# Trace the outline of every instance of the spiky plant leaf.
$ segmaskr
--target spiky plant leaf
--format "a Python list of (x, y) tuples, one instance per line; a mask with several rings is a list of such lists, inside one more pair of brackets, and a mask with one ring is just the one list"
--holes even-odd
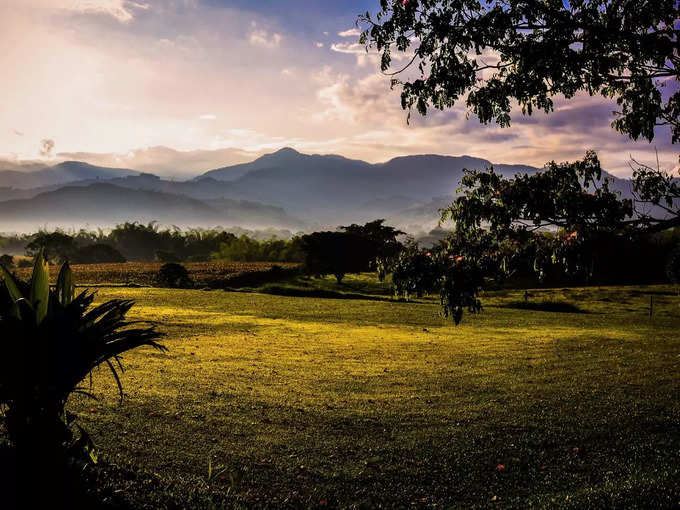
[(12, 276), (4, 266), (0, 264), (0, 274), (4, 282), (12, 302), (9, 312), (10, 316), (19, 319), (21, 318), (18, 302), (25, 298), (18, 287), (16, 282)]
[(67, 306), (74, 300), (75, 287), (73, 281), (72, 272), (67, 261), (62, 266), (57, 279), (56, 287), (57, 299), (62, 306)]
[(49, 304), (49, 269), (47, 261), (44, 256), (44, 250), (42, 247), (36, 256), (34, 264), (30, 290), (29, 300), (35, 310), (35, 314), (36, 324), (40, 324), (47, 315)]

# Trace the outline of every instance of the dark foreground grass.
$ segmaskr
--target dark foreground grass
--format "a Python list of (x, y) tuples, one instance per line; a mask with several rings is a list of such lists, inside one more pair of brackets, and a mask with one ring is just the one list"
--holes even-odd
[[(143, 350), (126, 357), (125, 400), (119, 405), (114, 384), (103, 370), (94, 379), (98, 402), (75, 398), (70, 405), (99, 446), (103, 464), (89, 475), (97, 497), (111, 506), (151, 508), (193, 507), (488, 508), (678, 508), (680, 501), (680, 330), (680, 299), (665, 287), (542, 290), (532, 291), (535, 302), (551, 300), (571, 303), (588, 314), (513, 309), (503, 305), (522, 299), (523, 292), (502, 292), (485, 298), (486, 311), (456, 327), (440, 318), (435, 300), (407, 303), (372, 300), (280, 296), (240, 292), (145, 289), (102, 289), (100, 299), (120, 297), (137, 299), (136, 318), (157, 320), (168, 333), (169, 355)], [(380, 286), (363, 277), (349, 279), (343, 288), (327, 280), (308, 285), (327, 291), (380, 294)], [(655, 316), (648, 318), (649, 291), (655, 292)]]

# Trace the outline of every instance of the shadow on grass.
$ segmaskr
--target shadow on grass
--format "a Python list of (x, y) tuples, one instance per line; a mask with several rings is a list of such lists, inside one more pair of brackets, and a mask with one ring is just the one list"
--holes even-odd
[(392, 299), (378, 296), (355, 293), (348, 293), (316, 288), (303, 288), (280, 285), (265, 285), (258, 289), (259, 293), (289, 297), (304, 297), (328, 299), (348, 299), (378, 301), (392, 301)]
[(46, 461), (41, 461), (28, 465), (20, 459), (14, 448), (9, 447), (6, 443), (1, 443), (0, 448), (0, 506), (3, 510), (26, 509), (69, 509), (69, 510), (114, 508), (118, 507), (107, 504), (92, 493), (92, 482), (85, 470), (74, 465), (57, 464)]
[(568, 302), (556, 301), (530, 302), (532, 301), (514, 301), (502, 304), (498, 307), (526, 310), (559, 313), (570, 313), (589, 314), (590, 312)]

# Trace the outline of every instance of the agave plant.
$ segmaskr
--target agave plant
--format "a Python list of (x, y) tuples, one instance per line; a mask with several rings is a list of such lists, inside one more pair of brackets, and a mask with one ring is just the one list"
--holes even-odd
[(122, 397), (122, 387), (118, 372), (122, 367), (119, 356), (126, 351), (145, 345), (165, 350), (156, 340), (163, 335), (152, 326), (126, 320), (126, 315), (133, 305), (134, 301), (117, 299), (92, 307), (95, 295), (86, 291), (76, 295), (71, 272), (67, 262), (62, 266), (54, 289), (50, 288), (48, 264), (42, 251), (36, 256), (30, 283), (19, 282), (4, 267), (0, 266), (0, 301), (0, 409), (9, 441), (26, 462), (39, 462), (43, 465), (67, 459), (76, 449), (93, 453), (86, 431), (74, 424), (74, 417), (64, 411), (69, 396), (75, 393), (88, 393), (89, 386), (81, 386), (95, 368), (104, 365), (110, 369)]

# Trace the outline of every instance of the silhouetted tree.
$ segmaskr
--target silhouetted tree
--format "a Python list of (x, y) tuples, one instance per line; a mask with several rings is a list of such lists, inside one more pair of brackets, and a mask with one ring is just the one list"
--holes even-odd
[(53, 263), (62, 263), (68, 261), (72, 256), (76, 250), (76, 244), (73, 237), (58, 230), (54, 232), (46, 232), (42, 231), (36, 234), (33, 238), (26, 246), (26, 254), (34, 258), (40, 250), (44, 250), (44, 253), (47, 260)]
[(79, 247), (74, 253), (71, 259), (72, 263), (81, 264), (110, 263), (122, 263), (127, 261), (120, 252), (108, 244), (98, 243)]
[(301, 248), (305, 256), (305, 267), (309, 273), (319, 276), (330, 274), (334, 275), (339, 284), (346, 274), (368, 271), (375, 252), (375, 246), (371, 241), (361, 236), (344, 232), (316, 232), (311, 234), (305, 235), (301, 237)]
[(379, 219), (362, 225), (355, 224), (340, 227), (344, 232), (361, 237), (369, 241), (372, 247), (372, 252), (366, 254), (371, 260), (377, 272), (380, 281), (384, 281), (386, 275), (392, 271), (392, 267), (404, 245), (397, 239), (406, 233), (390, 226), (384, 225), (385, 219)]

